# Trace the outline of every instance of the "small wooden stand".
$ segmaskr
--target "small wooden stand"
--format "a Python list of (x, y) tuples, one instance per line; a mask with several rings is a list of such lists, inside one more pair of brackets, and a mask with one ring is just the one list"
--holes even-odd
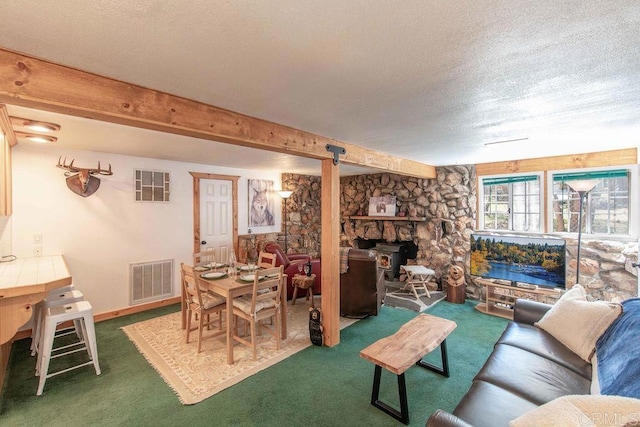
[(461, 304), (465, 303), (466, 293), (466, 286), (464, 282), (462, 284), (453, 286), (448, 284), (447, 283), (446, 298), (447, 301), (453, 303)]
[(434, 271), (423, 266), (417, 265), (404, 265), (400, 266), (400, 270), (405, 272), (407, 275), (407, 279), (405, 284), (402, 289), (403, 291), (407, 290), (411, 291), (415, 298), (418, 300), (419, 298), (417, 291), (419, 288), (429, 298), (431, 298), (427, 285), (428, 281), (431, 276), (435, 275)]
[(295, 306), (297, 296), (297, 292), (298, 288), (307, 290), (307, 296), (306, 298), (308, 301), (310, 296), (311, 300), (311, 307), (314, 307), (313, 292), (312, 288), (315, 282), (316, 275), (312, 274), (309, 276), (297, 274), (292, 277), (292, 285), (294, 286), (294, 290), (291, 304)]

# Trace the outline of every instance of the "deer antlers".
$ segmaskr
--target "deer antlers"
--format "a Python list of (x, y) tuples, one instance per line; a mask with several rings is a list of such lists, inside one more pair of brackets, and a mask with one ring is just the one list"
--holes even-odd
[(75, 159), (68, 164), (66, 162), (66, 156), (63, 161), (61, 155), (56, 166), (66, 170), (65, 175), (67, 178), (67, 186), (75, 193), (83, 197), (87, 197), (95, 192), (98, 188), (100, 184), (100, 180), (96, 177), (91, 176), (96, 174), (105, 175), (112, 175), (111, 164), (109, 164), (109, 169), (102, 169), (99, 161), (97, 169), (89, 168), (80, 168), (73, 165)]
[(60, 155), (58, 162), (57, 167), (67, 170), (69, 172), (65, 172), (65, 175), (68, 176), (74, 173), (81, 173), (86, 170), (85, 174), (92, 175), (98, 174), (105, 175), (112, 175), (111, 164), (109, 164), (108, 170), (102, 169), (99, 160), (97, 169), (89, 168), (80, 168), (73, 165), (75, 159), (73, 159), (67, 166), (66, 161), (66, 156), (63, 161)]

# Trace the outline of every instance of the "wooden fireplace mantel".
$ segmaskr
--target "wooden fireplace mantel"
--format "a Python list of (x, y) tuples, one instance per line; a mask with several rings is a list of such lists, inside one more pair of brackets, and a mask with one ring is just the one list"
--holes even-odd
[(403, 217), (397, 216), (347, 216), (344, 218), (351, 220), (367, 220), (390, 221), (413, 221), (415, 222), (426, 221), (427, 217), (411, 217), (407, 216)]

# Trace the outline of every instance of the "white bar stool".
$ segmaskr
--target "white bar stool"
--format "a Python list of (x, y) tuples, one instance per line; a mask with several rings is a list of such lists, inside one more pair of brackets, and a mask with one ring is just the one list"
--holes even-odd
[[(31, 332), (31, 343), (30, 348), (31, 352), (31, 356), (34, 356), (37, 350), (37, 346), (40, 339), (35, 336), (38, 332), (38, 328), (41, 327), (42, 317), (42, 313), (44, 300), (35, 304), (33, 312), (33, 316)], [(57, 293), (71, 291), (76, 289), (73, 283), (66, 286), (49, 291), (45, 299), (45, 300), (51, 296), (55, 295)]]
[[(34, 356), (38, 351), (43, 322), (44, 318), (44, 314), (48, 308), (55, 306), (84, 300), (84, 296), (81, 291), (75, 290), (71, 284), (71, 288), (67, 287), (56, 289), (48, 293), (47, 297), (41, 302), (36, 305), (34, 324), (32, 330), (31, 355)], [(76, 320), (73, 327), (59, 330), (57, 336), (63, 336), (74, 332), (80, 338), (80, 331), (79, 324)]]
[[(93, 364), (97, 375), (101, 374), (98, 359), (97, 346), (94, 325), (92, 305), (87, 301), (81, 301), (72, 303), (50, 307), (45, 312), (43, 329), (38, 356), (38, 373), (40, 376), (37, 394), (39, 397), (42, 394), (46, 379), (59, 374)], [(53, 345), (57, 325), (63, 322), (79, 320), (82, 331), (82, 340), (71, 345), (61, 347), (55, 350), (60, 350), (75, 346), (83, 346), (65, 352), (52, 355)], [(77, 352), (82, 350), (86, 350), (88, 355), (91, 360), (87, 362), (52, 373), (48, 373), (49, 364), (51, 359)]]

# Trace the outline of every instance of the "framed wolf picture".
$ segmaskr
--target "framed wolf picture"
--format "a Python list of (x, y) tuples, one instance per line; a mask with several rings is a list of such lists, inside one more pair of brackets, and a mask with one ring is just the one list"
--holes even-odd
[(273, 212), (274, 207), (273, 192), (274, 181), (268, 180), (249, 179), (248, 181), (249, 189), (249, 219), (248, 223), (249, 227), (271, 226), (275, 225), (275, 220)]

